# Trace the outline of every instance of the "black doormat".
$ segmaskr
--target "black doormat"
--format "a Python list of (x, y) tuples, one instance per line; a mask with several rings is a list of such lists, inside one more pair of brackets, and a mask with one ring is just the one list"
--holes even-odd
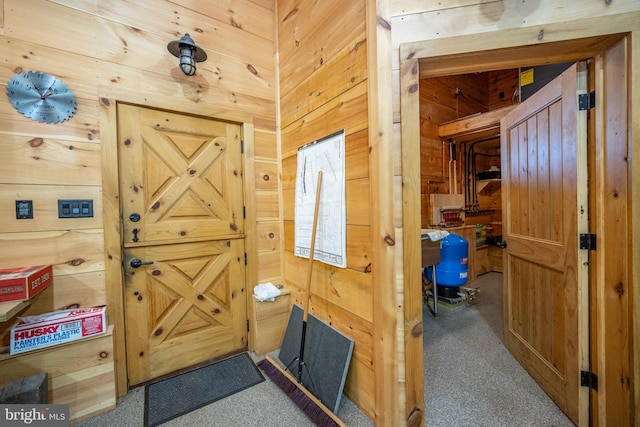
[(250, 387), (264, 381), (264, 377), (251, 358), (247, 353), (242, 353), (214, 363), (146, 386), (145, 391), (145, 426), (153, 427)]

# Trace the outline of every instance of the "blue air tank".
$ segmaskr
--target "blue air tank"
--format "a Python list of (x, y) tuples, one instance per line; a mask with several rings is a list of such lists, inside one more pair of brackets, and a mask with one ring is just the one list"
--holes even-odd
[[(462, 237), (455, 234), (450, 234), (441, 240), (440, 263), (436, 264), (436, 282), (438, 286), (446, 286), (457, 287), (466, 283), (468, 275), (468, 241)], [(427, 280), (433, 281), (432, 267), (427, 267)]]

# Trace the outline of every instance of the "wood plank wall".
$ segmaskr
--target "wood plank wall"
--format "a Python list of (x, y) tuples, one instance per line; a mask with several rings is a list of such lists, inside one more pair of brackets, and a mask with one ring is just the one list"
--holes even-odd
[[(513, 69), (420, 79), (420, 140), (421, 216), (422, 228), (433, 227), (430, 200), (430, 194), (448, 194), (451, 188), (459, 194), (465, 194), (465, 180), (463, 174), (466, 158), (462, 142), (456, 145), (457, 182), (450, 187), (450, 159), (449, 144), (444, 144), (438, 134), (438, 125), (464, 117), (512, 105), (514, 92), (518, 86), (518, 69)], [(478, 171), (488, 169), (489, 165), (481, 164), (488, 158), (478, 157)], [(495, 204), (491, 201), (486, 201), (482, 206)], [(499, 202), (500, 195), (498, 192), (495, 201)], [(500, 166), (498, 158), (496, 165)]]
[[(421, 180), (421, 219), (423, 228), (430, 228), (432, 224), (430, 200), (430, 194), (449, 194), (451, 189), (454, 194), (464, 194), (464, 180), (462, 174), (458, 174), (457, 182), (450, 185), (449, 169), (451, 160), (449, 143), (444, 144), (438, 133), (438, 126), (444, 123), (473, 114), (489, 111), (486, 105), (488, 90), (488, 79), (487, 74), (482, 74), (439, 77), (420, 80), (420, 152), (421, 168), (420, 172)], [(465, 158), (461, 144), (457, 144), (456, 151), (458, 170), (462, 170)], [(458, 88), (459, 94), (455, 95)]]
[[(245, 196), (254, 219), (255, 240), (254, 251), (250, 255), (249, 276), (256, 282), (282, 280), (277, 140), (274, 6), (272, 0), (215, 0), (204, 2), (197, 0), (141, 0), (134, 2), (115, 0), (0, 0), (0, 43), (2, 47), (0, 90), (3, 94), (10, 78), (21, 71), (38, 70), (61, 78), (75, 94), (78, 104), (77, 112), (70, 120), (57, 124), (42, 124), (25, 117), (14, 109), (4, 95), (0, 107), (0, 215), (0, 267), (52, 263), (54, 268), (54, 285), (24, 315), (59, 309), (72, 305), (88, 306), (106, 303), (104, 235), (105, 229), (102, 213), (102, 162), (98, 99), (106, 93), (126, 94), (129, 102), (247, 123), (251, 145), (246, 147), (247, 187), (253, 190)], [(196, 76), (184, 76), (166, 47), (168, 42), (188, 33), (208, 54), (208, 61), (198, 64)], [(89, 199), (94, 200), (94, 217), (82, 219), (57, 219), (58, 198)], [(16, 220), (14, 200), (33, 199), (34, 220)], [(2, 343), (7, 344), (7, 331), (13, 322), (0, 323)], [(116, 331), (116, 336), (123, 337), (123, 331)]]
[[(401, 133), (412, 138), (417, 136), (418, 128), (402, 121), (400, 107), (402, 102), (402, 115), (416, 116), (412, 102), (404, 103), (400, 99), (414, 99), (411, 84), (415, 82), (419, 59), (424, 55), (422, 43), (426, 41), (439, 41), (437, 49), (430, 43), (427, 49), (435, 51), (432, 56), (438, 58), (465, 52), (472, 56), (470, 46), (477, 44), (477, 50), (487, 49), (487, 46), (503, 48), (507, 39), (509, 46), (531, 45), (539, 42), (572, 40), (599, 34), (613, 34), (627, 29), (633, 32), (633, 38), (637, 42), (637, 19), (640, 3), (634, 0), (584, 2), (578, 7), (570, 0), (544, 0), (519, 2), (467, 0), (448, 0), (437, 2), (425, 2), (418, 0), (390, 0), (392, 19), (392, 45), (395, 53), (392, 57), (394, 74), (398, 76), (391, 91), (394, 97), (393, 118), (397, 132), (394, 136), (394, 144), (401, 144)], [(639, 276), (637, 267), (621, 265), (616, 251), (601, 252), (599, 266), (608, 270), (606, 274), (598, 270), (599, 281), (597, 288), (601, 295), (608, 295), (610, 284), (605, 283), (605, 277), (616, 277), (620, 298), (608, 298), (606, 306), (602, 300), (598, 301), (600, 319), (604, 321), (616, 318), (615, 323), (601, 325), (598, 334), (608, 336), (608, 327), (614, 340), (599, 348), (598, 361), (603, 376), (617, 378), (626, 387), (608, 386), (594, 395), (598, 409), (594, 425), (636, 425), (640, 419), (633, 403), (639, 401), (632, 391), (639, 390), (640, 369), (635, 368), (635, 376), (630, 377), (631, 362), (640, 360), (637, 354), (629, 354), (633, 350), (638, 351), (639, 346), (634, 343), (632, 325), (638, 327), (638, 303), (632, 301), (632, 295), (637, 295), (638, 285), (630, 280)], [(623, 205), (618, 222), (620, 229), (609, 236), (605, 229), (605, 239), (626, 235), (630, 238), (620, 244), (628, 249), (627, 259), (637, 259), (637, 244), (632, 244), (631, 237), (640, 233), (636, 223), (631, 233), (626, 233), (626, 225), (631, 218), (628, 204)], [(621, 178), (608, 168), (616, 165), (603, 166), (601, 189), (613, 185), (624, 193), (616, 192), (616, 205), (630, 197), (624, 184), (618, 183)], [(403, 274), (408, 282), (413, 270), (410, 255), (414, 247), (405, 245), (404, 267), (400, 261), (395, 264), (399, 275)], [(395, 194), (407, 196), (406, 182), (399, 178)], [(630, 116), (630, 130), (638, 126), (637, 112)], [(405, 319), (412, 319), (417, 314), (406, 310)], [(412, 170), (400, 173), (402, 178), (414, 175)], [(607, 156), (610, 149), (605, 143), (601, 156)], [(600, 193), (598, 202), (602, 207), (606, 201)], [(625, 161), (619, 160), (618, 168), (625, 169)], [(637, 132), (629, 131), (629, 138), (637, 138)], [(637, 92), (638, 82), (634, 81), (632, 93)], [(401, 52), (404, 45), (407, 56), (401, 59)], [(631, 185), (638, 185), (638, 179), (630, 179)], [(501, 61), (497, 59), (493, 65), (497, 70)], [(600, 215), (608, 218), (608, 211), (601, 211)], [(418, 355), (406, 355), (416, 361)], [(411, 289), (411, 283), (407, 283), (404, 290)], [(425, 408), (427, 421), (429, 408)], [(550, 51), (549, 61), (554, 62)], [(617, 144), (622, 151), (624, 144)]]
[(347, 269), (336, 268), (314, 261), (309, 311), (355, 341), (354, 351), (345, 387), (345, 394), (371, 418), (376, 416), (375, 396), (373, 324), (374, 320), (372, 246), (372, 221), (371, 217), (367, 77), (367, 40), (365, 32), (365, 1), (334, 1), (310, 2), (303, 0), (278, 0), (277, 16), (280, 73), (282, 178), (284, 214), (285, 260), (284, 275), (286, 286), (291, 289), (292, 302), (303, 305), (309, 260), (294, 256), (294, 215), (296, 164), (297, 151), (300, 146), (345, 128), (346, 172), (347, 247)]

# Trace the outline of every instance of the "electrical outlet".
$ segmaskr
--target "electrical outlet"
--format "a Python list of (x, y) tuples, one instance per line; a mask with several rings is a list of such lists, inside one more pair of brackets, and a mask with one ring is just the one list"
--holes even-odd
[(59, 218), (70, 218), (93, 217), (93, 200), (69, 200), (66, 199), (62, 200), (58, 200), (58, 214)]

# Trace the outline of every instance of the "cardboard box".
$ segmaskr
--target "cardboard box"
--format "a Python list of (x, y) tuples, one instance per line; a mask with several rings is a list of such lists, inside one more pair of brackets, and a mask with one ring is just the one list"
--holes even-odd
[(50, 285), (53, 282), (52, 265), (40, 265), (36, 266), (0, 269), (0, 302), (30, 299)]
[(23, 318), (11, 328), (10, 337), (10, 354), (17, 354), (61, 344), (104, 333), (107, 329), (106, 310), (105, 306), (66, 310)]
[(440, 263), (440, 255), (441, 241), (431, 241), (429, 237), (423, 234), (421, 241), (422, 263), (422, 267), (426, 267), (434, 265)]

